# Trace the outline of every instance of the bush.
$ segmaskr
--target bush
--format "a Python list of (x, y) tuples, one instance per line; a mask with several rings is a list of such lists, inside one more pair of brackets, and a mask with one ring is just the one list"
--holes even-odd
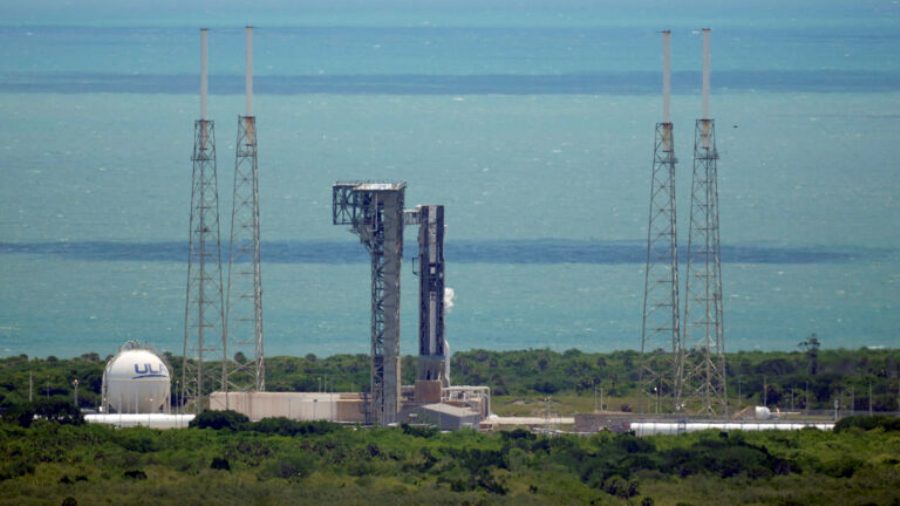
[(147, 476), (145, 472), (141, 470), (131, 470), (123, 473), (123, 477), (136, 480), (146, 480)]
[(33, 405), (29, 403), (24, 403), (20, 404), (9, 404), (2, 407), (2, 420), (7, 423), (11, 423), (26, 428), (30, 427), (35, 417), (36, 411)]
[(216, 470), (221, 470), (230, 471), (230, 465), (229, 461), (225, 458), (219, 457), (214, 457), (211, 462), (210, 468)]
[(299, 453), (291, 453), (269, 461), (260, 474), (261, 479), (273, 478), (290, 479), (301, 479), (311, 474), (314, 468), (314, 461), (312, 457), (308, 455)]
[(337, 424), (325, 421), (299, 421), (290, 419), (283, 417), (262, 418), (259, 422), (248, 424), (246, 428), (255, 432), (266, 434), (276, 434), (285, 436), (308, 435), (324, 435), (338, 430), (342, 427)]
[(546, 394), (554, 394), (559, 391), (559, 387), (555, 384), (551, 382), (547, 381), (537, 382), (532, 385), (531, 389), (539, 393)]
[(413, 426), (405, 423), (401, 425), (403, 433), (410, 436), (425, 438), (431, 438), (438, 434), (439, 432), (437, 428), (429, 426)]
[(638, 485), (636, 481), (627, 481), (620, 476), (616, 475), (611, 477), (604, 481), (602, 488), (607, 494), (622, 498), (630, 498), (639, 494)]
[(84, 419), (79, 409), (67, 400), (61, 399), (53, 399), (38, 403), (35, 411), (37, 415), (50, 421), (62, 424), (80, 425), (84, 423)]
[(537, 436), (532, 432), (528, 430), (520, 428), (518, 428), (508, 431), (502, 431), (501, 436), (504, 441), (519, 440), (527, 440), (531, 441), (535, 440)]
[(244, 429), (249, 422), (249, 418), (242, 414), (232, 410), (217, 411), (207, 410), (196, 417), (189, 423), (189, 427), (202, 429), (207, 428), (218, 430), (226, 429), (233, 432)]
[(827, 475), (836, 478), (852, 478), (860, 468), (864, 467), (865, 463), (861, 460), (850, 457), (841, 457), (843, 458), (831, 460), (821, 464), (818, 470)]
[(833, 430), (837, 433), (843, 432), (855, 427), (866, 431), (878, 428), (888, 431), (900, 431), (900, 417), (879, 415), (877, 416), (854, 416), (843, 418), (836, 423)]

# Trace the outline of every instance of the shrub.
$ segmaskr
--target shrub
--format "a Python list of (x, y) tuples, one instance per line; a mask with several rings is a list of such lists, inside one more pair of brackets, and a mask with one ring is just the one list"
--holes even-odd
[(12, 404), (3, 406), (2, 420), (5, 422), (15, 424), (25, 428), (29, 428), (34, 420), (36, 412), (34, 406), (29, 403), (24, 403), (20, 404)]
[(502, 431), (501, 436), (504, 441), (517, 440), (535, 440), (537, 436), (532, 432), (528, 430), (520, 428), (518, 428), (508, 431)]
[(84, 423), (84, 419), (79, 409), (67, 400), (63, 399), (52, 399), (48, 401), (43, 401), (37, 404), (35, 411), (37, 415), (50, 421), (62, 424), (80, 425)]
[(605, 492), (611, 495), (622, 498), (630, 498), (639, 494), (637, 481), (627, 481), (620, 476), (616, 475), (605, 480), (602, 487)]
[(404, 423), (401, 426), (403, 433), (410, 436), (425, 438), (431, 438), (438, 434), (439, 430), (435, 427), (415, 425), (415, 426)]
[(0, 463), (0, 482), (29, 474), (33, 474), (35, 471), (35, 466), (33, 463), (24, 461), (20, 459), (10, 460), (6, 462)]
[(537, 382), (532, 385), (531, 389), (537, 392), (544, 394), (554, 394), (559, 391), (559, 387), (555, 384), (546, 380), (541, 382)]
[(312, 473), (315, 463), (312, 457), (308, 455), (300, 453), (290, 453), (272, 460), (268, 462), (261, 472), (261, 478), (301, 479)]
[(833, 430), (837, 433), (843, 432), (855, 427), (868, 431), (878, 428), (888, 431), (900, 431), (900, 417), (886, 416), (882, 414), (877, 416), (854, 416), (843, 418), (836, 423)]
[(119, 431), (114, 432), (110, 438), (112, 442), (129, 451), (141, 453), (148, 453), (157, 451), (159, 448), (159, 443), (156, 432), (150, 429), (141, 427), (127, 430)]
[(211, 462), (210, 468), (216, 470), (221, 470), (230, 471), (230, 465), (229, 461), (225, 458), (219, 457), (214, 457)]
[(249, 422), (249, 418), (242, 414), (232, 410), (217, 411), (207, 410), (196, 417), (189, 423), (189, 427), (202, 429), (209, 428), (217, 430), (226, 429), (232, 431), (242, 430)]
[(257, 422), (249, 424), (246, 428), (255, 432), (266, 434), (276, 434), (285, 436), (308, 435), (322, 435), (330, 433), (340, 429), (340, 425), (330, 422), (320, 420), (316, 421), (301, 421), (293, 420), (283, 417), (274, 417), (270, 418), (265, 418)]
[(125, 471), (122, 475), (126, 478), (137, 480), (146, 480), (147, 476), (145, 472), (141, 470), (131, 470), (129, 471)]

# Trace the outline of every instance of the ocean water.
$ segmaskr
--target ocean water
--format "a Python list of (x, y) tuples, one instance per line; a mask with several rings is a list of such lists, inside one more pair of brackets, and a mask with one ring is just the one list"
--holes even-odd
[[(403, 2), (262, 2), (253, 13), (229, 3), (137, 3), (137, 11), (97, 0), (74, 7), (41, 1), (8, 6), (0, 30), (0, 280), (0, 356), (19, 354), (71, 356), (90, 351), (112, 353), (125, 339), (139, 339), (179, 354), (182, 347), (193, 124), (198, 112), (198, 26), (210, 26), (210, 115), (216, 122), (221, 215), (229, 216), (236, 116), (242, 112), (243, 24), (254, 23), (266, 341), (268, 354), (368, 352), (369, 268), (364, 250), (345, 228), (330, 225), (330, 184), (340, 179), (407, 181), (406, 205), (434, 203), (446, 205), (447, 283), (457, 295), (446, 329), (452, 348), (609, 350), (639, 347), (646, 229), (654, 123), (660, 120), (660, 29), (673, 29), (673, 117), (678, 157), (678, 207), (682, 219), (688, 214), (693, 122), (699, 115), (700, 26), (713, 26), (713, 113), (717, 127), (727, 349), (790, 349), (814, 331), (826, 347), (900, 346), (900, 162), (900, 6), (887, 2), (760, 2), (735, 8), (710, 2)], [(416, 280), (407, 261), (402, 276), (402, 350), (416, 352)], [(681, 219), (680, 238), (687, 240), (687, 220)], [(411, 241), (404, 255), (416, 255)]]

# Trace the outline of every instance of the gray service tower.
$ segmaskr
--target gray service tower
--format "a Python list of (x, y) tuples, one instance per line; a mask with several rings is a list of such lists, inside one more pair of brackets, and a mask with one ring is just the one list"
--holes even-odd
[(396, 422), (399, 409), (400, 387), (400, 354), (399, 349), (400, 327), (400, 277), (403, 243), (403, 215), (405, 183), (384, 183), (340, 182), (333, 185), (333, 225), (350, 225), (367, 249), (371, 258), (371, 401), (366, 409), (366, 422), (387, 425)]

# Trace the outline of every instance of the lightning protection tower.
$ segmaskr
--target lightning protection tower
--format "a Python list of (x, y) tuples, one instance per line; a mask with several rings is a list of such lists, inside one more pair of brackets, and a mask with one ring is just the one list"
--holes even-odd
[[(207, 108), (208, 84), (208, 72), (207, 29), (200, 29), (201, 49), (200, 119), (195, 121), (194, 134), (191, 211), (189, 230), (189, 253), (185, 315), (181, 405), (198, 413), (205, 408), (204, 391), (212, 386), (203, 365), (209, 353), (224, 345), (224, 314), (218, 205), (214, 123), (208, 119)], [(223, 363), (222, 382), (224, 387), (225, 372)]]
[(714, 122), (709, 113), (710, 71), (710, 29), (703, 29), (703, 75), (702, 79), (703, 117), (695, 122), (694, 155), (691, 200), (690, 229), (687, 256), (682, 359), (683, 367), (683, 402), (686, 410), (708, 416), (727, 415), (726, 374), (723, 311), (723, 296), (720, 255), (718, 193), (717, 184), (717, 159)]
[(383, 426), (396, 422), (400, 397), (400, 275), (403, 245), (405, 183), (338, 183), (333, 186), (333, 225), (350, 225), (352, 232), (356, 233), (371, 255), (371, 400), (367, 404), (366, 413), (367, 423), (376, 423)]
[[(223, 361), (227, 366), (227, 380), (224, 386), (225, 391), (233, 390), (246, 391), (250, 390), (265, 391), (265, 369), (261, 277), (259, 192), (256, 125), (253, 110), (252, 42), (253, 28), (248, 26), (246, 32), (246, 115), (238, 117), (231, 224), (228, 264), (228, 283), (226, 295), (226, 324), (227, 334), (226, 345), (223, 349)], [(228, 397), (226, 393), (226, 407), (228, 407)]]
[(680, 363), (678, 351), (680, 346), (677, 237), (675, 174), (676, 158), (674, 148), (673, 125), (670, 120), (670, 36), (670, 31), (663, 31), (663, 121), (656, 124), (651, 184), (641, 342), (641, 359), (640, 382), (646, 400), (645, 411), (651, 411), (648, 405), (656, 405), (656, 411), (660, 409), (660, 398), (667, 399), (666, 403), (674, 409), (680, 384)]

